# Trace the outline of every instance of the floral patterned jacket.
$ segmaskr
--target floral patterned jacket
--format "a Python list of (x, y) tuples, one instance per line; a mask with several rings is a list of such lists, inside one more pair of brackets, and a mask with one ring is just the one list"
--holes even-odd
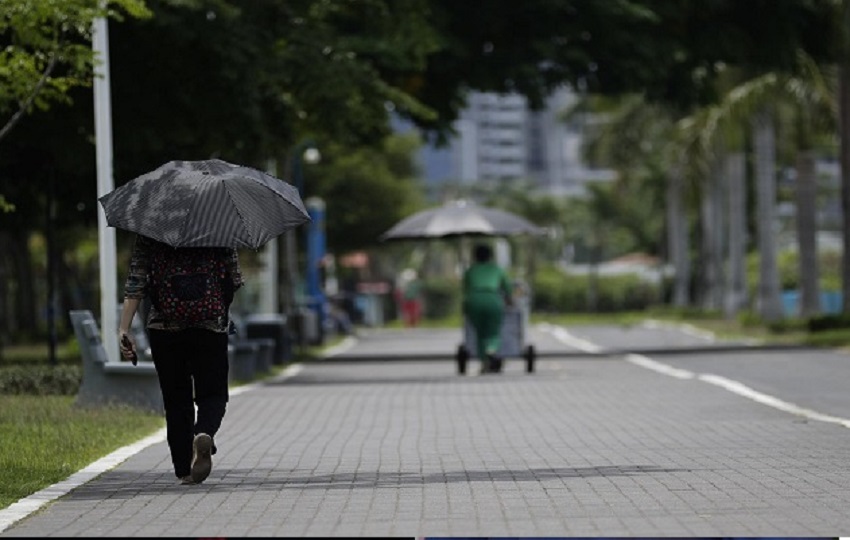
[[(157, 248), (157, 241), (141, 235), (137, 235), (130, 261), (129, 270), (124, 287), (124, 299), (143, 299), (149, 296), (148, 285), (152, 250)], [(221, 333), (225, 333), (231, 330), (230, 318), (226, 315), (215, 320), (202, 321), (192, 324), (166, 320), (157, 310), (155, 306), (151, 305), (146, 322), (147, 328), (165, 330), (182, 330), (188, 328), (201, 328)], [(235, 249), (227, 249), (229, 257), (227, 263), (228, 273), (232, 281), (232, 292), (234, 292), (244, 284), (243, 279), (239, 265), (238, 254)]]

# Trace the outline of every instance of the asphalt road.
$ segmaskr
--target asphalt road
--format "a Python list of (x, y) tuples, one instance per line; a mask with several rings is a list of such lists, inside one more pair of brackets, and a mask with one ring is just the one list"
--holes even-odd
[(602, 536), (827, 537), (850, 536), (850, 395), (841, 385), (850, 379), (850, 356), (842, 353), (804, 350), (763, 350), (741, 343), (720, 343), (690, 329), (648, 325), (629, 327), (532, 327), (523, 338), (540, 353), (533, 373), (525, 373), (523, 360), (510, 358), (502, 375), (479, 375), (476, 361), (464, 376), (458, 374), (453, 355), (463, 336), (459, 330), (368, 330), (337, 348), (326, 361), (295, 366), (275, 381), (249, 387), (234, 395), (217, 442), (219, 449), (210, 478), (200, 486), (179, 486), (172, 474), (163, 440), (152, 440), (35, 512), (12, 516), (9, 509), (0, 512), (0, 536), (407, 536)]

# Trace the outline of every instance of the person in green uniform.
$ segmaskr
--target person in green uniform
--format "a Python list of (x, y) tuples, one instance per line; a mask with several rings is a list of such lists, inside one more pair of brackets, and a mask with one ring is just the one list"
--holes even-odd
[(492, 249), (488, 245), (480, 244), (474, 247), (473, 254), (474, 262), (465, 272), (463, 278), (463, 313), (475, 331), (477, 354), (482, 363), (482, 373), (499, 373), (502, 367), (502, 359), (498, 357), (501, 337), (501, 330), (506, 303), (510, 301), (511, 285), (506, 272), (494, 262)]

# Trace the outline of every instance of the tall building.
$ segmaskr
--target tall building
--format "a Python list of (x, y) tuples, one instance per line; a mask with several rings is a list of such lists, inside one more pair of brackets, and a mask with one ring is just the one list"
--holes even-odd
[(581, 156), (581, 147), (584, 134), (584, 119), (580, 116), (568, 121), (564, 119), (564, 111), (576, 103), (578, 98), (573, 91), (563, 88), (550, 95), (543, 110), (532, 111), (522, 95), (475, 92), (469, 95), (466, 108), (462, 111), (454, 126), (456, 134), (447, 148), (426, 147), (420, 156), (423, 173), (429, 185), (451, 184), (470, 185), (507, 179), (528, 180), (541, 192), (554, 195), (581, 196), (588, 181), (610, 181), (616, 177), (613, 171), (588, 168)]

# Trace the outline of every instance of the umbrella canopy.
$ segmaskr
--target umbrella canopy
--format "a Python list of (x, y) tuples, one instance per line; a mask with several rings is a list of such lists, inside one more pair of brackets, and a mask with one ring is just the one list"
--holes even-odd
[(194, 247), (209, 246), (257, 249), (273, 238), (310, 220), (309, 215), (295, 187), (277, 178), (252, 168), (214, 159), (198, 161), (171, 161), (148, 173), (143, 174), (98, 199), (104, 208), (108, 225), (140, 234), (175, 247)]
[(542, 234), (543, 230), (519, 216), (502, 210), (481, 206), (473, 202), (464, 200), (455, 200), (438, 207), (418, 212), (404, 219), (380, 236), (380, 240), (421, 239), (432, 239), (462, 236), (508, 236), (520, 234)]

